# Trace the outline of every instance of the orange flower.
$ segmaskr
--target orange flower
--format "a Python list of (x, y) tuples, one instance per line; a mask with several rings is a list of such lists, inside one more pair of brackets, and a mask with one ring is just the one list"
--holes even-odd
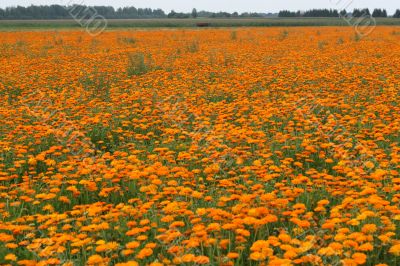
[(352, 255), (353, 260), (359, 265), (362, 265), (366, 263), (367, 256), (365, 254), (361, 253), (356, 253)]
[(396, 256), (400, 256), (400, 244), (399, 244), (392, 246), (389, 251), (389, 253), (390, 253)]
[(130, 242), (126, 244), (126, 248), (130, 249), (134, 249), (140, 246), (140, 242), (136, 241), (132, 241), (134, 242)]
[(186, 263), (190, 263), (190, 262), (194, 261), (195, 257), (195, 255), (191, 254), (185, 254), (187, 255), (183, 255), (181, 258), (182, 262)]
[(262, 261), (267, 259), (267, 256), (259, 252), (254, 252), (250, 254), (250, 259), (253, 260), (258, 261)]
[[(388, 246), (390, 256), (379, 261), (390, 265), (396, 262), (390, 257), (400, 256), (398, 229), (400, 217), (400, 150), (398, 139), (400, 124), (398, 73), (400, 46), (391, 44), (399, 38), (396, 26), (383, 26), (370, 33), (369, 41), (360, 41), (351, 28), (326, 27), (321, 35), (319, 27), (271, 28), (237, 28), (233, 34), (231, 29), (107, 31), (93, 38), (81, 31), (0, 31), (0, 218), (0, 246), (4, 248), (3, 263), (26, 265), (69, 265), (73, 262), (59, 260), (68, 250), (74, 260), (92, 265), (105, 265), (136, 259), (119, 265), (223, 264), (227, 266), (252, 261), (261, 265), (318, 265), (342, 261), (344, 265), (363, 265), (379, 256), (375, 245)], [(19, 260), (26, 252), (37, 254), (41, 261)]]
[(206, 256), (196, 256), (193, 260), (193, 262), (201, 265), (204, 264), (208, 264), (210, 263), (210, 259)]
[(362, 232), (365, 233), (373, 233), (377, 231), (377, 226), (374, 224), (367, 224), (362, 227)]
[(116, 266), (139, 266), (139, 264), (137, 262), (133, 261), (128, 261), (130, 262), (122, 263), (118, 263), (114, 265)]
[(227, 254), (227, 258), (231, 259), (235, 259), (239, 257), (239, 254), (234, 252), (231, 252)]
[(17, 261), (17, 257), (13, 254), (7, 254), (4, 258), (5, 260), (16, 261)]
[(153, 254), (153, 250), (149, 248), (145, 248), (141, 250), (140, 250), (138, 254), (135, 256), (139, 259), (143, 259), (152, 255)]
[(97, 255), (94, 255), (90, 256), (87, 262), (88, 265), (97, 265), (102, 264), (104, 263), (104, 259), (101, 256)]

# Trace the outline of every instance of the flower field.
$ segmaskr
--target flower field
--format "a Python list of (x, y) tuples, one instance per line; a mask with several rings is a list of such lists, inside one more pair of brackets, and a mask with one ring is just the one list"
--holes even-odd
[(360, 38), (351, 27), (322, 27), (152, 30), (127, 30), (107, 31), (96, 37), (77, 31), (0, 32), (0, 265), (226, 265), (400, 265), (400, 28), (381, 26), (365, 38)]

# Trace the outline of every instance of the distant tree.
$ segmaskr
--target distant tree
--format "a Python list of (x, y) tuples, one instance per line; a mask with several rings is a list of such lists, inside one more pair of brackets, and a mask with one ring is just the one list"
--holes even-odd
[(169, 18), (174, 18), (175, 17), (177, 13), (173, 10), (171, 10), (171, 12), (166, 16)]
[(216, 12), (216, 17), (221, 18), (228, 18), (232, 16), (230, 13), (226, 12), (218, 12), (217, 14)]
[(373, 17), (387, 17), (387, 12), (384, 8), (383, 10), (381, 9), (374, 9), (373, 13), (372, 14)]
[[(87, 10), (88, 6), (80, 5), (63, 6), (59, 5), (39, 6), (32, 5), (27, 7), (18, 6), (16, 7), (8, 7), (4, 9), (0, 9), (0, 19), (70, 19), (72, 18), (70, 13), (75, 14), (81, 14), (83, 10)], [(134, 7), (129, 7), (119, 8), (116, 10), (110, 6), (92, 6), (98, 14), (107, 18), (162, 18), (166, 16), (163, 10), (159, 9), (153, 10), (149, 8), (141, 8), (137, 9)]]
[(197, 18), (198, 17), (198, 13), (196, 9), (197, 8), (193, 8), (192, 13), (193, 14), (191, 14), (193, 18)]
[(355, 17), (361, 17), (361, 11), (358, 9), (354, 9), (352, 13), (352, 16)]
[(382, 12), (381, 9), (374, 9), (372, 15), (374, 17), (381, 17)]
[(362, 10), (362, 15), (365, 16), (370, 16), (371, 14), (368, 8), (366, 8)]
[(308, 10), (303, 13), (299, 12), (301, 11), (294, 12), (286, 10), (283, 10), (279, 12), (278, 17), (339, 17), (339, 13), (338, 10), (330, 9), (311, 9), (313, 10)]
[(204, 11), (198, 11), (198, 17), (211, 17), (211, 16), (213, 13), (212, 12)]
[(153, 17), (160, 18), (165, 18), (166, 16), (165, 12), (161, 9), (155, 9), (157, 10), (153, 10)]
[(353, 17), (366, 17), (371, 15), (371, 14), (368, 8), (366, 8), (361, 10), (359, 9), (354, 9), (353, 14), (352, 13)]
[(330, 9), (331, 10), (325, 9), (312, 9), (314, 10), (309, 10), (305, 12), (304, 11), (303, 17), (338, 17), (339, 15), (338, 11)]
[(295, 13), (297, 12), (292, 12), (287, 10), (283, 10), (279, 12), (278, 17), (296, 17), (299, 12)]
[[(185, 18), (194, 17), (192, 18), (203, 17), (225, 18), (234, 17), (263, 17), (269, 14), (245, 12), (239, 15), (237, 12), (232, 13), (224, 12), (213, 13), (215, 12), (202, 11), (198, 12), (194, 7), (191, 13), (178, 13), (173, 10), (167, 15), (160, 9), (125, 7), (119, 8), (115, 10), (112, 6), (95, 6), (93, 7), (97, 12), (98, 14), (109, 19), (124, 19), (147, 18)], [(38, 6), (33, 5), (26, 7), (21, 6), (9, 7), (2, 9), (0, 7), (0, 19), (66, 19), (71, 19), (71, 9), (74, 9), (76, 12), (84, 10), (89, 6), (81, 5), (62, 6), (60, 5), (44, 5)], [(313, 9), (303, 13), (299, 11), (295, 12), (284, 10), (279, 12), (278, 17), (338, 17), (339, 13), (337, 10), (327, 9)], [(355, 17), (369, 16), (370, 12), (368, 8), (364, 9), (354, 9), (352, 15)], [(384, 9), (376, 9), (372, 12), (374, 17), (387, 17), (387, 11)], [(393, 17), (400, 18), (400, 10), (398, 9)], [(346, 10), (342, 10), (340, 13), (341, 16), (348, 16)]]
[(340, 14), (339, 12), (340, 16), (344, 17), (348, 15), (346, 14), (348, 14), (346, 10), (345, 9), (341, 11), (340, 10)]
[(169, 13), (167, 17), (170, 18), (180, 18), (178, 19), (190, 18), (190, 14), (182, 13), (178, 13), (173, 10), (172, 9), (170, 13)]

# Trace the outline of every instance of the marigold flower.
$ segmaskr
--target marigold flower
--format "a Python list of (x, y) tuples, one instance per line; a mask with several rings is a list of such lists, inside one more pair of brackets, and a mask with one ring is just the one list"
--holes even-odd
[(140, 266), (138, 265), (140, 264), (135, 261), (128, 261), (130, 262), (122, 263), (118, 263), (114, 265), (116, 266)]
[(16, 261), (17, 261), (17, 259), (16, 255), (9, 253), (11, 254), (7, 254), (4, 258), (5, 260)]
[(227, 254), (227, 258), (231, 259), (235, 259), (239, 257), (239, 254), (235, 252), (231, 252)]
[(377, 226), (374, 224), (367, 224), (363, 226), (361, 231), (364, 233), (373, 233), (377, 231)]
[(367, 256), (365, 254), (361, 253), (356, 253), (352, 255), (352, 257), (357, 264), (360, 265), (365, 264), (366, 262)]
[(103, 257), (102, 257), (98, 255), (93, 255), (89, 257), (87, 263), (89, 265), (93, 265), (102, 264), (104, 261)]
[[(400, 122), (398, 69), (400, 46), (388, 45), (399, 37), (394, 26), (379, 27), (375, 37), (344, 51), (342, 43), (350, 44), (357, 41), (351, 28), (325, 28), (322, 36), (313, 28), (294, 28), (287, 32), (273, 27), (266, 29), (239, 28), (232, 35), (230, 30), (142, 31), (110, 31), (93, 38), (78, 31), (60, 31), (54, 34), (25, 31), (0, 32), (0, 136), (0, 246), (2, 263), (26, 266), (69, 265), (73, 262), (61, 260), (67, 251), (74, 261), (96, 266), (114, 264), (119, 266), (138, 265), (220, 264), (226, 266), (238, 264), (283, 265), (321, 265), (340, 262), (345, 265), (364, 265), (380, 258), (382, 263), (396, 264), (395, 257), (400, 256), (398, 229), (400, 218), (400, 149), (398, 141)], [(18, 260), (27, 252), (37, 254), (37, 260)], [(379, 256), (380, 244), (389, 256)]]
[(209, 264), (210, 260), (207, 256), (196, 256), (193, 260), (193, 262), (201, 265), (204, 264)]
[(398, 244), (393, 246), (389, 249), (389, 253), (390, 253), (396, 256), (400, 256), (400, 244)]
[(136, 258), (141, 259), (143, 259), (152, 255), (153, 254), (153, 250), (149, 248), (145, 248), (141, 250), (140, 250), (138, 254), (137, 253)]
[(195, 255), (191, 254), (185, 254), (187, 255), (183, 255), (181, 258), (182, 262), (186, 263), (190, 263), (190, 262), (194, 261), (195, 257)]

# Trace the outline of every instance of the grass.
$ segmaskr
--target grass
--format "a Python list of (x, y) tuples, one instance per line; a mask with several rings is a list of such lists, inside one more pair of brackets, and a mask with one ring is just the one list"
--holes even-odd
[(147, 59), (144, 54), (140, 52), (138, 53), (130, 54), (128, 57), (128, 63), (127, 72), (128, 76), (139, 76), (144, 74), (151, 70), (152, 66), (151, 65), (151, 56), (149, 55), (148, 54)]
[[(198, 23), (209, 23), (211, 27), (261, 27), (284, 26), (346, 26), (350, 25), (344, 20), (339, 18), (239, 18), (223, 19), (200, 18), (198, 19), (108, 19), (108, 29), (131, 28), (187, 28), (196, 27)], [(55, 29), (78, 28), (82, 27), (72, 19), (70, 20), (0, 20), (0, 31), (10, 30), (39, 29)], [(400, 19), (390, 18), (377, 18), (377, 25), (396, 25), (400, 26)]]

